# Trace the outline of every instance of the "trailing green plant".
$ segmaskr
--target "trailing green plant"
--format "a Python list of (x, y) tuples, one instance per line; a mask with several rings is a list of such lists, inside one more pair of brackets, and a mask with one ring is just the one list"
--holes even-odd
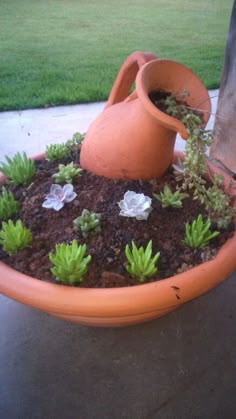
[(0, 244), (3, 248), (3, 250), (9, 254), (14, 254), (28, 246), (32, 243), (32, 235), (29, 229), (24, 227), (21, 220), (17, 220), (15, 225), (11, 219), (6, 222), (3, 221), (2, 226), (0, 233)]
[(173, 93), (168, 95), (164, 98), (159, 101), (164, 104), (165, 108), (165, 112), (171, 116), (180, 120), (186, 127), (190, 134), (195, 128), (199, 128), (202, 124), (202, 120), (201, 116), (196, 114), (192, 112), (188, 106), (184, 101), (187, 96), (189, 96), (188, 90), (184, 89), (181, 93), (177, 94)]
[(66, 143), (63, 143), (59, 144), (51, 144), (46, 146), (46, 150), (45, 155), (46, 160), (51, 161), (59, 161), (64, 159), (70, 156), (70, 148)]
[(94, 235), (101, 231), (100, 222), (100, 214), (92, 212), (91, 213), (88, 209), (84, 209), (82, 212), (81, 216), (77, 217), (73, 222), (74, 230), (76, 231), (80, 231), (82, 234), (84, 238), (86, 238), (90, 235)]
[[(184, 125), (189, 136), (187, 140), (184, 155), (184, 160), (181, 167), (178, 168), (178, 164), (174, 166), (177, 180), (183, 180), (179, 189), (184, 191), (189, 190), (193, 190), (193, 199), (198, 199), (206, 209), (211, 220), (217, 223), (218, 228), (226, 228), (236, 214), (236, 211), (230, 205), (231, 201), (229, 196), (223, 191), (223, 178), (218, 175), (212, 174), (209, 168), (206, 154), (207, 148), (212, 144), (212, 132), (209, 130), (205, 130), (201, 127), (202, 123), (202, 118), (191, 111), (187, 104), (178, 102), (179, 97), (171, 94), (171, 98), (164, 99), (167, 107), (167, 111), (171, 116), (178, 117)], [(208, 186), (204, 177), (206, 173), (212, 182), (212, 186)]]
[(63, 283), (72, 285), (78, 283), (82, 282), (87, 271), (87, 267), (91, 260), (91, 255), (85, 256), (85, 254), (87, 249), (86, 244), (78, 245), (78, 241), (74, 240), (69, 244), (57, 244), (55, 248), (55, 253), (49, 252), (49, 258), (52, 264), (54, 265), (51, 269), (51, 271), (56, 280)]
[(186, 193), (179, 191), (181, 190), (175, 190), (177, 191), (173, 192), (172, 191), (168, 185), (166, 184), (164, 187), (163, 192), (160, 192), (160, 194), (153, 194), (153, 195), (157, 200), (161, 202), (163, 208), (169, 207), (180, 208), (182, 207), (182, 200), (190, 196)]
[(202, 215), (200, 213), (197, 218), (191, 224), (187, 223), (185, 225), (185, 237), (183, 241), (184, 244), (189, 247), (194, 249), (203, 247), (207, 246), (210, 240), (214, 238), (220, 234), (218, 231), (210, 232), (211, 222), (209, 218), (204, 222), (203, 223)]
[[(223, 177), (211, 173), (208, 167), (207, 158), (205, 154), (207, 146), (209, 146), (212, 140), (211, 137), (211, 133), (201, 130), (199, 130), (198, 134), (193, 134), (188, 138), (184, 155), (185, 155), (183, 166), (183, 180), (181, 188), (184, 190), (191, 189), (193, 190), (193, 198), (199, 200), (206, 209), (211, 220), (217, 223), (218, 228), (226, 228), (235, 215), (235, 210), (230, 205), (231, 201), (229, 196), (224, 191), (222, 186), (223, 184)], [(204, 177), (207, 173), (211, 181), (212, 185), (209, 187)]]
[(0, 167), (0, 171), (7, 177), (7, 182), (16, 186), (21, 185), (28, 185), (31, 181), (34, 175), (36, 170), (34, 161), (27, 157), (25, 152), (21, 155), (18, 151), (12, 159), (7, 156), (5, 156), (7, 163), (1, 162)]
[(59, 164), (58, 169), (59, 167), (59, 172), (56, 173), (51, 176), (55, 179), (56, 184), (57, 183), (67, 183), (72, 184), (73, 180), (75, 177), (79, 177), (82, 171), (82, 169), (75, 165), (74, 164), (73, 162), (70, 163), (66, 165), (62, 164)]
[(154, 275), (158, 270), (156, 264), (160, 256), (160, 252), (158, 252), (152, 257), (152, 242), (151, 239), (145, 249), (142, 247), (138, 248), (133, 240), (131, 249), (127, 243), (125, 250), (125, 254), (128, 262), (125, 266), (128, 273), (133, 277), (137, 278), (141, 282), (145, 282), (146, 278)]
[(206, 188), (204, 184), (200, 189), (200, 185), (195, 189), (194, 194), (201, 202), (207, 210), (209, 215), (212, 220), (216, 220), (217, 226), (220, 229), (225, 229), (229, 225), (233, 218), (236, 214), (236, 210), (230, 206), (231, 202), (230, 197), (226, 194), (224, 192), (221, 186), (223, 182), (223, 178), (218, 175), (213, 175), (213, 186)]
[(19, 209), (19, 205), (18, 201), (15, 200), (13, 193), (9, 191), (3, 186), (2, 189), (2, 193), (0, 197), (0, 219), (5, 220), (9, 219), (17, 213)]

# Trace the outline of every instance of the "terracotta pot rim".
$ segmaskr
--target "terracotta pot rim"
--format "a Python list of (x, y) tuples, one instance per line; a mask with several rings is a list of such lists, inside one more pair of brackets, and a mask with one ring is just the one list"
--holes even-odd
[[(181, 274), (147, 284), (143, 284), (131, 287), (104, 289), (100, 289), (96, 288), (92, 289), (70, 287), (62, 285), (47, 283), (20, 273), (0, 262), (0, 270), (2, 274), (0, 281), (0, 289), (3, 294), (20, 302), (37, 308), (45, 311), (57, 313), (64, 315), (84, 315), (91, 317), (98, 315), (98, 311), (100, 317), (113, 316), (123, 317), (125, 314), (130, 316), (143, 313), (149, 313), (178, 306), (206, 292), (217, 285), (229, 276), (236, 269), (236, 264), (231, 255), (236, 253), (236, 232), (233, 238), (229, 239), (220, 250), (214, 259), (197, 266)], [(7, 277), (10, 283), (5, 282)], [(208, 281), (205, 280), (208, 275)]]
[[(0, 269), (1, 273), (0, 280), (0, 292), (13, 299), (24, 304), (29, 305), (44, 311), (60, 315), (77, 316), (85, 316), (89, 318), (98, 317), (102, 318), (111, 317), (121, 318), (127, 316), (131, 317), (143, 313), (152, 313), (165, 310), (171, 310), (172, 307), (176, 307), (206, 292), (227, 278), (236, 268), (236, 260), (232, 257), (236, 252), (236, 231), (234, 236), (225, 243), (220, 249), (214, 259), (203, 263), (183, 273), (171, 277), (147, 284), (143, 284), (129, 287), (105, 289), (93, 288), (94, 289), (72, 287), (56, 284), (49, 283), (28, 276), (14, 270), (0, 261)], [(33, 157), (33, 159), (38, 159), (44, 157), (44, 153)], [(178, 152), (174, 154), (180, 156), (183, 154)], [(0, 181), (4, 180), (0, 175)]]
[[(186, 271), (172, 276), (167, 278), (161, 279), (148, 283), (144, 283), (130, 286), (126, 287), (104, 288), (89, 288), (77, 286), (72, 286), (48, 282), (38, 279), (22, 273), (10, 267), (5, 263), (0, 261), (0, 267), (7, 268), (8, 271), (15, 272), (23, 278), (29, 278), (36, 283), (40, 283), (42, 287), (59, 287), (63, 292), (67, 289), (67, 293), (78, 292), (95, 292), (102, 293), (106, 292), (111, 294), (115, 291), (119, 291), (119, 293), (124, 293), (128, 292), (132, 294), (132, 290), (138, 290), (146, 288), (158, 287), (162, 287), (163, 283), (168, 281), (170, 283), (176, 280), (182, 281), (182, 276), (187, 277), (189, 273), (197, 271), (199, 267), (210, 267), (217, 262), (220, 264), (225, 256), (225, 253), (231, 250), (236, 249), (236, 230), (234, 235), (225, 242), (218, 251), (214, 258), (208, 261), (202, 263)], [(230, 266), (235, 267), (236, 270), (236, 258)], [(229, 259), (233, 259), (230, 256)]]
[(200, 89), (202, 89), (208, 97), (208, 101), (203, 105), (206, 109), (204, 126), (205, 127), (210, 117), (211, 109), (211, 101), (208, 92), (203, 84), (193, 71), (186, 66), (174, 60), (164, 59), (153, 59), (142, 66), (139, 71), (136, 78), (136, 89), (138, 96), (142, 103), (144, 107), (156, 120), (157, 117), (159, 121), (162, 121), (163, 125), (179, 133), (183, 139), (187, 140), (188, 136), (185, 127), (182, 122), (175, 118), (166, 114), (158, 109), (150, 100), (147, 96), (147, 93), (144, 86), (145, 86), (144, 80), (146, 76), (147, 71), (152, 67), (157, 71), (159, 67), (163, 65), (168, 64), (168, 70), (172, 67), (176, 67), (189, 74), (198, 84)]

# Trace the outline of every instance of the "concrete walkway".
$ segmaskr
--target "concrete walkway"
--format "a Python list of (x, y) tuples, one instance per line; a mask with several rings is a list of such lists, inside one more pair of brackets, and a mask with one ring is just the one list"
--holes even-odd
[[(120, 329), (99, 329), (85, 327), (64, 322), (0, 296), (0, 419), (225, 419), (235, 419), (236, 405), (236, 303), (235, 274), (221, 285), (207, 294), (187, 304), (178, 310), (164, 317), (146, 324)], [(100, 104), (41, 110), (4, 113), (0, 115), (0, 142), (1, 156), (14, 154), (18, 150), (25, 150), (31, 154), (43, 151), (46, 143), (67, 140), (76, 131), (84, 132), (91, 121), (102, 108)]]
[(4, 112), (0, 113), (0, 161), (6, 154), (10, 157), (14, 155), (17, 151), (26, 151), (28, 155), (34, 155), (45, 151), (46, 145), (54, 143), (64, 142), (71, 138), (75, 132), (86, 132), (90, 124), (102, 110), (104, 106), (104, 102), (90, 104), (69, 106), (63, 106), (45, 109), (39, 109), (20, 111)]
[[(52, 108), (21, 111), (5, 112), (0, 113), (0, 162), (7, 154), (10, 158), (17, 152), (26, 151), (28, 155), (33, 155), (44, 151), (47, 144), (57, 143), (67, 141), (76, 132), (86, 132), (90, 124), (103, 109), (105, 102), (86, 104), (70, 106), (64, 106)], [(208, 128), (212, 128), (217, 104), (218, 90), (212, 90), (209, 92), (212, 99), (212, 115), (208, 124)], [(177, 149), (182, 150), (185, 143), (178, 135), (176, 145)]]

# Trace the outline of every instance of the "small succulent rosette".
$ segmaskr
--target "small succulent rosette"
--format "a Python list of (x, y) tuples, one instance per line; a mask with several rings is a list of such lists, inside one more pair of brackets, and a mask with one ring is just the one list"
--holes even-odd
[(147, 220), (148, 217), (152, 209), (151, 205), (152, 201), (150, 197), (146, 196), (142, 193), (137, 193), (133, 191), (127, 191), (124, 195), (124, 199), (119, 202), (118, 203), (119, 206), (121, 211), (120, 211), (119, 215), (127, 217), (133, 217), (137, 219), (138, 220)]
[(64, 204), (67, 203), (71, 202), (78, 195), (74, 192), (73, 188), (73, 185), (69, 184), (64, 185), (63, 187), (57, 184), (52, 184), (50, 188), (50, 193), (46, 196), (46, 200), (43, 202), (42, 207), (55, 210), (58, 211), (62, 208), (63, 208)]

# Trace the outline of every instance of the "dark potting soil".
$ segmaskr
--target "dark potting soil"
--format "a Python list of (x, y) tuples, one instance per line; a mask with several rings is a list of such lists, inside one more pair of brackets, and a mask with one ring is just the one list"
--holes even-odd
[(165, 101), (171, 94), (171, 92), (167, 92), (162, 90), (154, 90), (149, 93), (149, 98), (154, 105), (161, 111), (166, 113), (166, 110), (167, 106), (165, 105)]
[[(160, 203), (153, 197), (153, 193), (161, 191), (166, 183), (174, 190), (177, 185), (171, 167), (161, 179), (149, 181), (118, 181), (96, 176), (85, 171), (74, 183), (74, 189), (77, 194), (75, 200), (67, 204), (59, 211), (43, 208), (42, 204), (53, 182), (52, 175), (58, 171), (58, 163), (43, 161), (37, 161), (37, 171), (31, 185), (27, 187), (10, 187), (20, 204), (20, 211), (16, 218), (20, 218), (25, 226), (31, 229), (33, 240), (32, 246), (10, 256), (0, 249), (0, 260), (21, 272), (45, 281), (56, 282), (50, 271), (51, 265), (48, 256), (49, 252), (54, 251), (56, 243), (70, 243), (74, 238), (80, 243), (87, 243), (87, 253), (93, 256), (87, 274), (81, 286), (98, 288), (131, 286), (140, 284), (136, 279), (129, 277), (126, 271), (124, 249), (127, 244), (134, 240), (137, 246), (146, 246), (149, 240), (152, 240), (153, 254), (160, 250), (160, 257), (158, 263), (158, 273), (154, 278), (150, 278), (147, 282), (166, 278), (188, 269), (213, 257), (219, 248), (233, 233), (233, 225), (209, 243), (207, 249), (193, 250), (186, 248), (182, 242), (184, 235), (184, 224), (193, 220), (200, 212), (206, 218), (205, 211), (198, 202), (188, 198), (184, 200), (182, 209), (162, 208)], [(152, 198), (152, 211), (147, 220), (139, 220), (120, 216), (118, 202), (122, 200), (124, 195), (127, 190), (143, 193)], [(73, 231), (73, 220), (79, 216), (84, 208), (101, 214), (101, 232), (94, 236), (84, 239), (81, 234)]]

